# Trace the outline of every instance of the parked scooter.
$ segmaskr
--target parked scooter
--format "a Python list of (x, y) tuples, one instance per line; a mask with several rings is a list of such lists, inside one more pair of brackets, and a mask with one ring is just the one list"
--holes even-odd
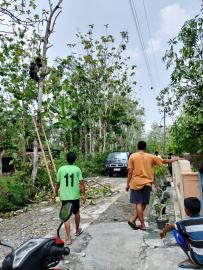
[[(64, 246), (64, 241), (60, 237), (60, 230), (64, 222), (68, 220), (72, 213), (72, 204), (68, 203), (61, 207), (59, 216), (61, 220), (61, 222), (57, 230), (57, 236), (54, 238), (41, 238), (31, 239), (27, 241), (20, 246), (15, 250), (9, 245), (5, 244), (0, 241), (0, 245), (11, 248), (12, 251), (7, 255), (3, 261), (2, 266), (0, 270), (49, 270), (56, 266), (64, 257), (70, 253), (70, 249)], [(60, 270), (59, 268), (56, 270)]]

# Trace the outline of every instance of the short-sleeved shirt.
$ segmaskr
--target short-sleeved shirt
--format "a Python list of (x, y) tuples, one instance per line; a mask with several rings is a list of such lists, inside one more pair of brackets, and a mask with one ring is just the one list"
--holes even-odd
[(130, 182), (130, 188), (135, 190), (140, 189), (141, 189), (146, 185), (151, 185), (154, 179), (154, 165), (159, 165), (159, 166), (163, 164), (163, 160), (156, 156), (145, 152), (140, 151), (135, 153), (130, 156), (128, 163), (128, 169), (133, 169), (132, 176), (132, 178)]
[(176, 226), (179, 232), (180, 232), (186, 236), (188, 238), (191, 249), (195, 258), (198, 263), (203, 264), (203, 217), (198, 215), (196, 216), (192, 216), (188, 218), (181, 220), (176, 223)]
[(65, 200), (76, 200), (80, 198), (80, 181), (83, 180), (82, 174), (80, 168), (74, 165), (65, 165), (61, 167), (60, 167), (57, 174), (57, 181), (60, 185), (60, 198), (62, 201)]

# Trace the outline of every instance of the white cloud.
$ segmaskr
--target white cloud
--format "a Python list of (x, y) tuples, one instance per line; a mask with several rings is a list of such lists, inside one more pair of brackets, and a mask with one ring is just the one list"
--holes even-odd
[(175, 4), (164, 7), (160, 12), (161, 20), (161, 33), (165, 34), (171, 37), (177, 35), (177, 34), (184, 23), (188, 18), (188, 16), (186, 10), (180, 7), (181, 6), (177, 3), (175, 3)]
[(149, 54), (152, 54), (160, 50), (161, 46), (161, 40), (158, 38), (151, 38), (148, 42), (146, 51), (148, 55)]
[(164, 46), (162, 46), (163, 42), (164, 42), (177, 35), (184, 23), (189, 17), (185, 9), (181, 7), (178, 3), (174, 3), (174, 4), (164, 7), (160, 12), (160, 28), (148, 42), (147, 48), (146, 51), (149, 55), (161, 50), (160, 49)]

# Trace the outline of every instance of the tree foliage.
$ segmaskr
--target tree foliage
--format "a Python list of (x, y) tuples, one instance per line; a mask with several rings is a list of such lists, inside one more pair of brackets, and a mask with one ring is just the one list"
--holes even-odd
[(203, 150), (203, 136), (202, 132), (203, 128), (203, 122), (201, 117), (197, 115), (196, 116), (190, 115), (185, 113), (177, 118), (175, 122), (170, 129), (169, 144), (169, 151), (173, 153), (195, 153), (202, 152)]
[(172, 68), (171, 79), (169, 86), (162, 90), (158, 98), (158, 102), (161, 107), (166, 112), (172, 115), (177, 111), (182, 114), (171, 128), (171, 139), (173, 146), (176, 150), (189, 152), (202, 151), (203, 147), (202, 141), (203, 133), (203, 48), (202, 44), (203, 22), (202, 9), (200, 14), (194, 18), (188, 21), (186, 21), (177, 37), (169, 41), (170, 48), (167, 50), (163, 59), (166, 63), (167, 69)]
[[(94, 25), (89, 26), (87, 34), (77, 33), (77, 44), (68, 44), (66, 57), (55, 59), (54, 64), (48, 67), (49, 59), (48, 51), (50, 31), (40, 31), (46, 29), (54, 30), (55, 19), (48, 28), (40, 28), (45, 21), (49, 23), (49, 19), (55, 7), (51, 4), (48, 10), (42, 10), (42, 13), (36, 14), (37, 9), (34, 1), (4, 1), (0, 7), (0, 11), (9, 18), (9, 33), (7, 28), (0, 32), (0, 87), (1, 123), (4, 127), (0, 132), (1, 140), (0, 149), (15, 158), (15, 162), (21, 163), (21, 169), (30, 168), (30, 159), (34, 155), (27, 155), (27, 149), (32, 150), (35, 134), (32, 119), (33, 115), (38, 115), (44, 124), (51, 147), (63, 150), (75, 150), (85, 155), (88, 160), (88, 154), (102, 153), (114, 150), (129, 150), (141, 135), (143, 127), (143, 110), (132, 96), (135, 86), (134, 78), (136, 67), (128, 65), (129, 57), (124, 56), (128, 41), (128, 33), (121, 31), (120, 42), (117, 46), (113, 35), (108, 34), (108, 25), (104, 26), (106, 34), (96, 39), (94, 35)], [(40, 88), (36, 82), (29, 77), (29, 64), (36, 56), (40, 56), (45, 51), (43, 61), (45, 74), (40, 74), (44, 85)], [(56, 17), (60, 14), (61, 9), (57, 6), (59, 10)], [(43, 45), (46, 39), (46, 49)], [(15, 11), (15, 3), (18, 3)]]
[[(47, 110), (53, 114), (58, 121), (55, 121), (54, 128), (62, 128), (64, 147), (70, 147), (78, 145), (81, 152), (89, 153), (97, 151), (104, 152), (111, 148), (128, 148), (132, 138), (136, 138), (136, 133), (142, 129), (142, 122), (141, 118), (143, 113), (136, 100), (132, 100), (130, 96), (136, 83), (132, 80), (135, 74), (135, 66), (130, 67), (127, 63), (128, 59), (124, 58), (124, 52), (126, 48), (128, 40), (128, 35), (125, 31), (121, 33), (121, 38), (120, 45), (116, 48), (114, 37), (107, 34), (98, 39), (94, 38), (94, 26), (90, 24), (88, 33), (83, 35), (79, 32), (76, 36), (79, 41), (75, 44), (69, 44), (68, 47), (73, 52), (65, 58), (56, 60), (55, 72), (50, 83), (50, 87), (52, 90), (53, 98), (47, 101)], [(122, 139), (126, 138), (126, 134), (129, 134), (127, 145), (122, 143)], [(78, 48), (84, 53), (79, 54)], [(132, 130), (128, 133), (133, 126), (133, 135)], [(109, 26), (105, 26), (107, 31)], [(48, 87), (46, 91), (50, 92)]]
[[(154, 154), (156, 150), (157, 151), (161, 154), (162, 152), (163, 154), (164, 144), (164, 135), (163, 126), (162, 126), (157, 123), (153, 123), (151, 127), (151, 130), (147, 133), (146, 137), (147, 145), (147, 149), (150, 153)], [(168, 137), (166, 134), (166, 138)]]

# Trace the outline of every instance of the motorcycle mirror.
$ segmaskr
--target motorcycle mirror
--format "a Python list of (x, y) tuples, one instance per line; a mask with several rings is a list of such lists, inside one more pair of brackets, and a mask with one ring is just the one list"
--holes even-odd
[(67, 202), (63, 205), (62, 205), (59, 215), (59, 216), (61, 220), (61, 221), (65, 222), (71, 217), (72, 213), (72, 203), (68, 202)]

